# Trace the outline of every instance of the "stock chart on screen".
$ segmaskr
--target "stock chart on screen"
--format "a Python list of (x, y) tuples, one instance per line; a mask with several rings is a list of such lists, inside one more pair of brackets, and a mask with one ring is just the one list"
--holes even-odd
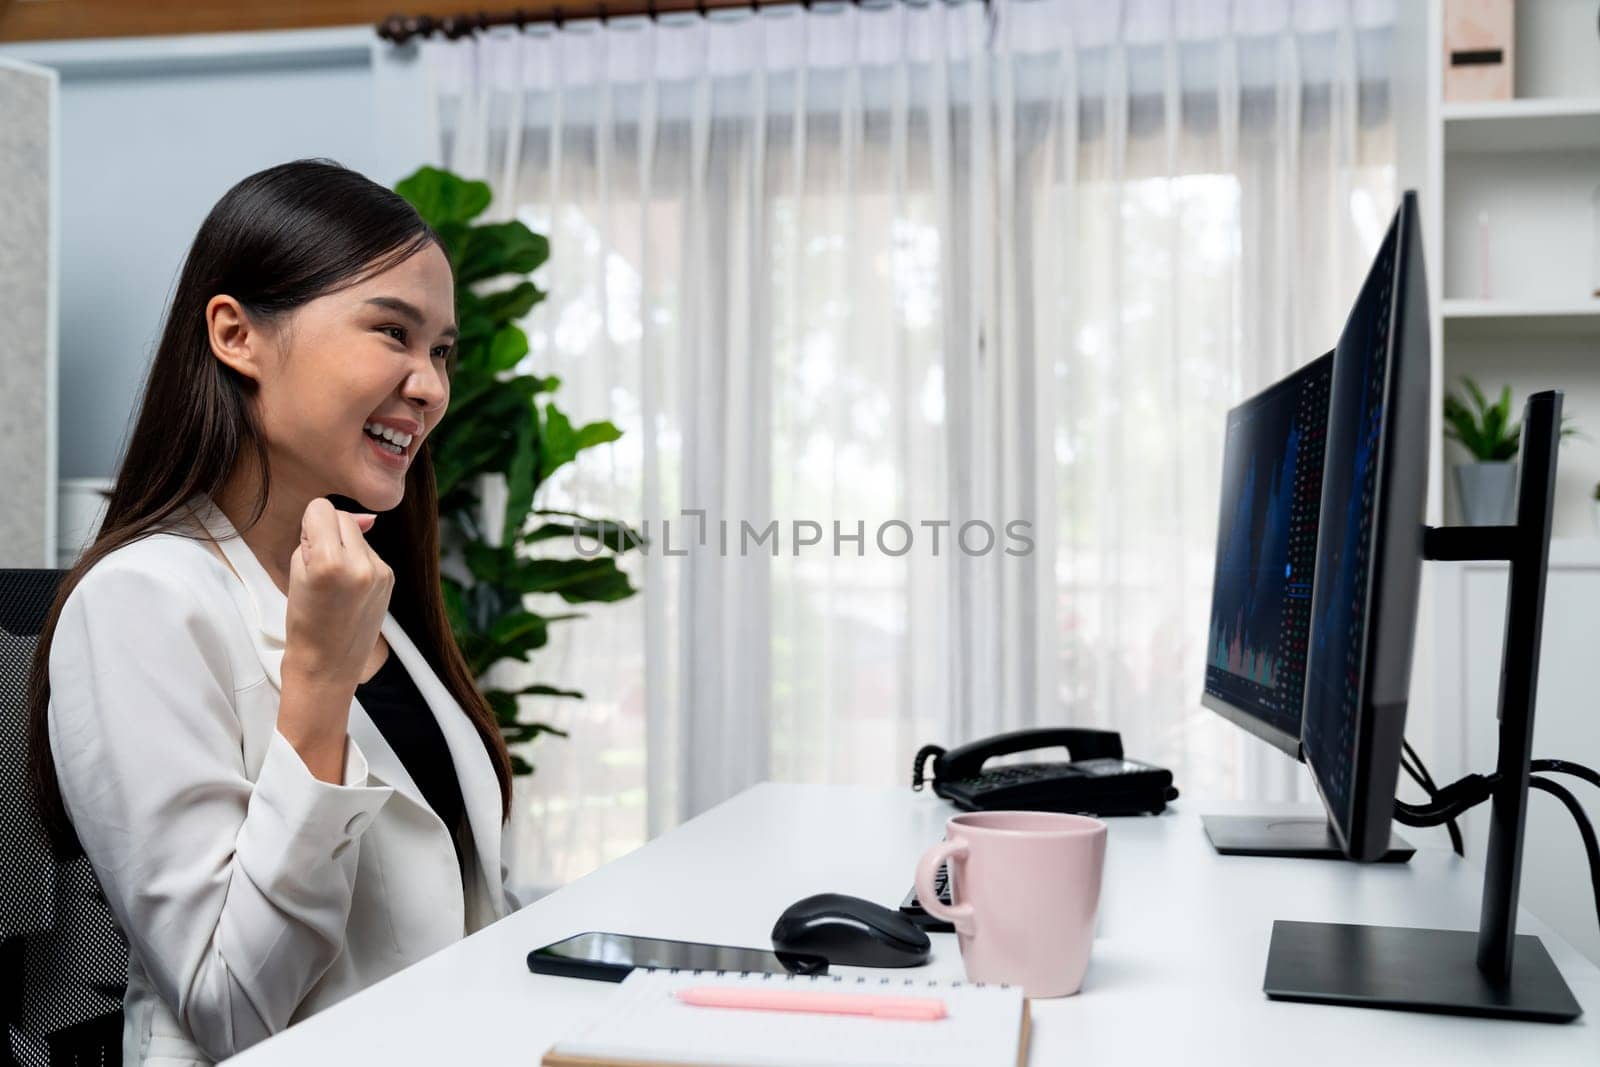
[(1230, 411), (1226, 431), (1216, 565), (1207, 653), (1206, 692), (1297, 738), (1299, 733), (1323, 471), (1323, 457), (1332, 359), (1323, 356)]

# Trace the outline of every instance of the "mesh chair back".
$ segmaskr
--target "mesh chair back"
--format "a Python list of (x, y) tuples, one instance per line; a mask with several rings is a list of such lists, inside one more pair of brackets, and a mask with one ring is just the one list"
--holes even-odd
[(0, 975), (8, 987), (0, 990), (0, 1011), (8, 1036), (0, 1054), (26, 1067), (97, 1065), (112, 1067), (121, 1062), (122, 1000), (127, 978), (127, 945), (84, 854), (60, 861), (53, 853), (33, 796), (28, 772), (26, 692), (37, 639), (65, 572), (57, 570), (0, 569)]

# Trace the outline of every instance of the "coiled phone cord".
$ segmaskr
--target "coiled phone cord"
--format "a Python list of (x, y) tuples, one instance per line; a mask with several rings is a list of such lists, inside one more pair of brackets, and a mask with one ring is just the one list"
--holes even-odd
[(939, 774), (940, 761), (947, 750), (939, 745), (929, 744), (923, 746), (918, 752), (913, 763), (911, 784), (913, 791), (921, 791), (925, 782), (924, 770), (927, 760), (931, 757), (934, 761), (933, 777), (937, 778)]

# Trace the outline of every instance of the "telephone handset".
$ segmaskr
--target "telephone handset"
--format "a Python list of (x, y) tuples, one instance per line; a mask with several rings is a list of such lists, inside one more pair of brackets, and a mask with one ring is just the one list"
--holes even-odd
[[(967, 810), (1040, 810), (1102, 815), (1158, 814), (1178, 795), (1169, 770), (1123, 758), (1120, 735), (1113, 731), (1078, 728), (1046, 728), (1017, 731), (978, 741), (947, 751), (938, 745), (926, 745), (915, 756), (911, 788), (921, 791), (927, 760), (933, 759), (932, 785), (936, 794)], [(983, 772), (983, 764), (991, 758), (1052, 747), (1065, 747), (1070, 761), (1014, 764)]]

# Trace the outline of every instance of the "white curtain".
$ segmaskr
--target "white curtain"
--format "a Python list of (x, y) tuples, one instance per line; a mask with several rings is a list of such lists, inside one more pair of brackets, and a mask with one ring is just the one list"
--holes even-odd
[(1329, 347), (1396, 200), (1388, 97), (1391, 2), (958, 0), (577, 23), (424, 45), (428, 134), (440, 164), (493, 186), (493, 218), (518, 218), (551, 237), (552, 259), (536, 278), (551, 296), (528, 317), (530, 370), (563, 378), (556, 400), (575, 421), (611, 418), (625, 433), (548, 484), (540, 504), (650, 523), (652, 551), (627, 559), (642, 595), (562, 625), (524, 678), (584, 689), (587, 700), (530, 702), (527, 711), (572, 732), (531, 751), (539, 773), (520, 788), (517, 851), (524, 881), (559, 884), (761, 780), (906, 786), (915, 749), (1033, 725), (1082, 724), (1120, 729), (1129, 754), (1172, 768), (1185, 792), (1210, 796), (1292, 796), (1299, 771), (1200, 706), (1224, 410)]

